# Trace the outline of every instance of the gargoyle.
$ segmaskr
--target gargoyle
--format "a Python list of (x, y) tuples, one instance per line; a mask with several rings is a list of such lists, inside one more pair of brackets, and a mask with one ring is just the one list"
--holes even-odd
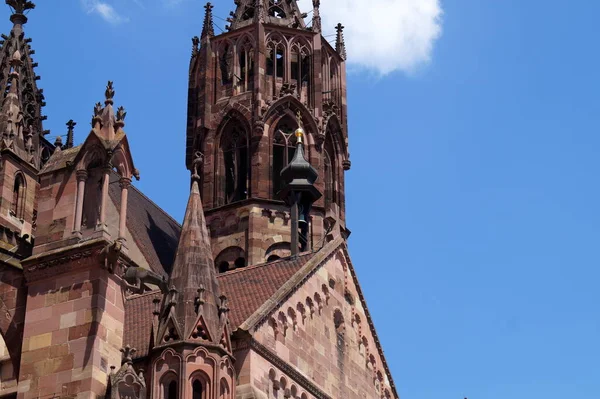
[(110, 273), (114, 273), (115, 269), (118, 264), (118, 260), (122, 251), (122, 243), (118, 240), (113, 243), (106, 246), (102, 249), (101, 254), (103, 257), (104, 264), (104, 268), (108, 270)]
[(123, 278), (127, 284), (127, 286), (140, 293), (143, 293), (143, 284), (150, 284), (157, 285), (164, 294), (168, 291), (166, 278), (163, 276), (150, 270), (140, 267), (132, 267), (127, 268), (123, 276)]

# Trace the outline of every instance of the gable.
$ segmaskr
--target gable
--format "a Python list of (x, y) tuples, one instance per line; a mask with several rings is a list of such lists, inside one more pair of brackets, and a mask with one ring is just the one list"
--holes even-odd
[(391, 398), (398, 397), (365, 302), (343, 241), (330, 251), (325, 258), (302, 278), (297, 274), (297, 284), (288, 290), (288, 295), (283, 297), (249, 330), (256, 341), (318, 385), (325, 392), (332, 397), (357, 398)]

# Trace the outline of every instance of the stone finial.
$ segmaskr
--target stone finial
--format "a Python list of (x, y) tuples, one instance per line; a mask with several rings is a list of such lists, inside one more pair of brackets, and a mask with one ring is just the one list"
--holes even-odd
[(55, 149), (55, 151), (58, 151), (62, 149), (62, 140), (61, 136), (57, 136), (54, 143)]
[(205, 6), (205, 15), (201, 36), (201, 38), (210, 37), (214, 36), (214, 28), (212, 10), (214, 7), (209, 1)]
[(66, 123), (66, 125), (68, 129), (67, 133), (67, 137), (65, 147), (66, 149), (71, 148), (74, 146), (74, 127), (78, 124), (71, 119)]
[(345, 43), (343, 34), (344, 26), (340, 23), (338, 23), (336, 27), (337, 36), (336, 37), (336, 47), (335, 45), (336, 50), (343, 60), (346, 60), (347, 57)]
[(119, 127), (124, 127), (124, 121), (127, 114), (124, 107), (122, 106), (121, 106), (117, 109), (116, 120), (116, 121), (119, 125)]
[(125, 347), (120, 350), (123, 355), (123, 362), (128, 364), (132, 364), (133, 360), (133, 355), (137, 350), (133, 348), (128, 345), (125, 346)]
[(226, 295), (220, 295), (219, 297), (220, 301), (219, 308), (218, 306), (219, 313), (220, 315), (227, 314), (228, 311), (229, 313), (228, 300)]
[(320, 13), (320, 0), (313, 0), (313, 9), (312, 30), (317, 33), (321, 32), (322, 28)]
[(6, 0), (5, 3), (11, 8), (12, 12), (10, 19), (15, 25), (20, 24), (24, 24), (27, 22), (27, 18), (24, 13), (29, 10), (35, 9), (35, 5), (32, 1), (24, 0)]
[(192, 56), (194, 56), (198, 53), (200, 40), (197, 35), (192, 38), (193, 47), (192, 50)]
[(111, 105), (113, 104), (113, 100), (115, 93), (114, 89), (113, 88), (113, 83), (112, 81), (108, 81), (107, 86), (105, 92), (105, 104), (108, 105), (110, 104)]
[(204, 161), (204, 155), (199, 151), (198, 151), (194, 153), (194, 158), (192, 162), (193, 168), (192, 180), (198, 180), (200, 179), (199, 172), (200, 168)]

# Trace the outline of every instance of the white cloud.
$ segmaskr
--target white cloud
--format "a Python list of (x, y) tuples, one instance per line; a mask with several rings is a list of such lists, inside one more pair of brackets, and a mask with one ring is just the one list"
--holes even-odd
[(115, 10), (113, 6), (105, 2), (98, 0), (80, 0), (83, 6), (87, 13), (91, 14), (94, 13), (99, 15), (106, 21), (112, 24), (117, 24), (128, 21), (128, 18), (121, 15)]
[[(385, 75), (395, 71), (413, 72), (419, 67), (430, 61), (435, 41), (441, 36), (442, 30), (441, 21), (443, 12), (439, 0), (321, 0), (321, 12), (324, 35), (335, 33), (334, 27), (340, 21), (345, 27), (344, 34), (349, 64), (374, 71), (381, 75)], [(308, 0), (303, 0), (303, 8), (307, 7)], [(330, 36), (326, 39), (335, 39), (335, 36)]]

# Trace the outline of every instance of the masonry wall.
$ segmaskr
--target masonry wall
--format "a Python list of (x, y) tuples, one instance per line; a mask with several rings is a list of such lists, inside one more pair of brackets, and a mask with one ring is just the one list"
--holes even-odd
[(76, 252), (51, 259), (35, 259), (24, 267), (31, 273), (37, 272), (37, 278), (29, 282), (29, 289), (18, 392), (20, 398), (25, 399), (51, 395), (74, 395), (78, 398), (92, 398), (104, 394), (110, 366), (120, 367), (124, 317), (124, 306), (120, 279), (100, 267), (99, 248), (79, 248)]
[[(359, 299), (354, 282), (342, 252), (338, 252), (310, 278), (258, 328), (254, 335), (257, 341), (289, 365), (289, 368), (280, 368), (256, 350), (250, 362), (251, 383), (257, 390), (266, 394), (268, 398), (281, 398), (285, 396), (285, 390), (295, 386), (297, 391), (307, 392), (307, 388), (293, 372), (298, 372), (332, 398), (380, 398), (393, 397), (378, 349), (370, 330), (362, 304)], [(308, 391), (306, 397), (312, 397)]]

